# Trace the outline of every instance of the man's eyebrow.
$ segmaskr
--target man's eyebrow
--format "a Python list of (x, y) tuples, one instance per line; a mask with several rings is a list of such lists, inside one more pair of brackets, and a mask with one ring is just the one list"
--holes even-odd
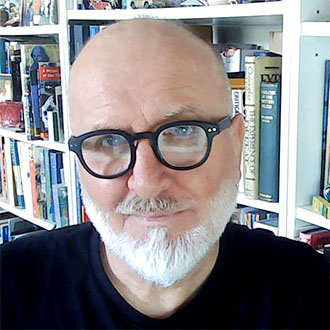
[(196, 115), (196, 114), (200, 114), (202, 113), (201, 109), (198, 108), (194, 106), (188, 105), (186, 106), (180, 106), (169, 111), (170, 112), (165, 113), (164, 118), (167, 119), (182, 114), (188, 114), (188, 113)]
[[(168, 119), (179, 115), (186, 114), (191, 114), (195, 115), (203, 113), (202, 112), (199, 108), (189, 105), (185, 105), (187, 106), (181, 106), (173, 108), (166, 113), (162, 116), (162, 119)], [(123, 130), (123, 128), (116, 125), (99, 123), (96, 123), (92, 126), (91, 130), (93, 131), (102, 130), (108, 129)]]
[(113, 129), (117, 130), (121, 129), (120, 127), (116, 125), (106, 124), (98, 123), (96, 123), (92, 126), (91, 131), (103, 130), (108, 129)]

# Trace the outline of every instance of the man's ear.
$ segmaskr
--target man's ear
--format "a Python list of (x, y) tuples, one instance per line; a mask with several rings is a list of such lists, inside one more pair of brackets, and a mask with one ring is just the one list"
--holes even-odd
[(235, 147), (238, 155), (239, 161), (239, 167), (241, 163), (241, 161), (243, 144), (244, 136), (244, 119), (242, 114), (240, 113), (236, 113), (234, 118), (232, 120), (232, 127)]

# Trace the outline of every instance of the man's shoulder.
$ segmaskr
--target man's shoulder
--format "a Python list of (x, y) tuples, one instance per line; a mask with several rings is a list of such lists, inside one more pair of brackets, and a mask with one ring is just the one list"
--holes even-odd
[(226, 231), (228, 244), (231, 249), (239, 249), (241, 253), (248, 257), (250, 263), (263, 261), (271, 263), (274, 265), (280, 264), (288, 269), (298, 266), (307, 265), (323, 265), (327, 266), (328, 262), (324, 256), (317, 252), (310, 246), (304, 243), (283, 237), (276, 236), (270, 231), (262, 229), (257, 229), (251, 230), (244, 226), (233, 224), (229, 224)]
[(91, 236), (94, 230), (90, 223), (83, 223), (85, 224), (74, 225), (53, 230), (46, 232), (44, 231), (30, 235), (24, 236), (16, 240), (4, 244), (0, 249), (3, 260), (8, 260), (11, 258), (25, 258), (42, 257), (49, 258), (52, 253), (59, 252), (64, 252), (64, 250), (72, 249), (76, 249), (80, 246), (88, 243)]

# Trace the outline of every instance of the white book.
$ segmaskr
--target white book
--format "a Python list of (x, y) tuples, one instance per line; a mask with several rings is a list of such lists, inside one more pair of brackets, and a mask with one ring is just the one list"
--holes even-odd
[(32, 191), (30, 175), (29, 154), (29, 145), (26, 143), (18, 141), (17, 144), (20, 161), (21, 173), (24, 194), (25, 206), (26, 211), (28, 215), (33, 215), (32, 196)]
[(10, 140), (9, 138), (5, 138), (4, 153), (5, 151), (5, 161), (6, 179), (7, 199), (8, 204), (11, 206), (15, 207), (15, 188), (13, 168), (12, 161), (10, 144)]

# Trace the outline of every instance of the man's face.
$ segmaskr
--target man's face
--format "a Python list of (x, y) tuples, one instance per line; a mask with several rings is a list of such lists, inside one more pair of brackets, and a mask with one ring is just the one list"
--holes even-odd
[[(112, 57), (104, 50), (94, 57), (93, 72), (87, 62), (85, 67), (82, 60), (71, 83), (79, 86), (70, 89), (70, 106), (72, 113), (72, 127), (75, 136), (97, 129), (108, 128), (116, 128), (132, 134), (137, 132), (152, 131), (163, 124), (179, 120), (202, 120), (216, 123), (228, 114), (229, 101), (226, 95), (224, 82), (216, 60), (208, 49), (197, 49), (194, 44), (183, 47), (177, 45), (166, 47), (166, 40), (153, 41), (143, 40), (144, 48), (138, 46), (141, 40), (131, 40), (129, 53), (125, 52), (125, 47), (120, 44), (116, 46), (117, 54)], [(117, 233), (123, 233), (135, 239), (145, 239), (150, 228), (165, 227), (169, 238), (174, 238), (200, 225), (210, 212), (210, 202), (219, 192), (223, 182), (231, 182), (235, 185), (239, 179), (239, 149), (233, 133), (228, 129), (214, 138), (211, 152), (207, 161), (201, 166), (192, 170), (184, 171), (169, 169), (159, 162), (154, 153), (148, 140), (138, 140), (136, 151), (136, 162), (132, 170), (121, 177), (114, 179), (101, 179), (91, 176), (80, 166), (80, 175), (83, 188), (93, 202), (101, 211), (109, 216), (111, 228)], [(164, 214), (124, 214), (116, 212), (116, 208), (119, 204), (133, 198), (166, 198), (180, 202), (184, 201), (184, 211), (169, 211)], [(179, 47), (176, 52), (170, 51), (172, 46)], [(102, 47), (95, 43), (94, 48)]]

